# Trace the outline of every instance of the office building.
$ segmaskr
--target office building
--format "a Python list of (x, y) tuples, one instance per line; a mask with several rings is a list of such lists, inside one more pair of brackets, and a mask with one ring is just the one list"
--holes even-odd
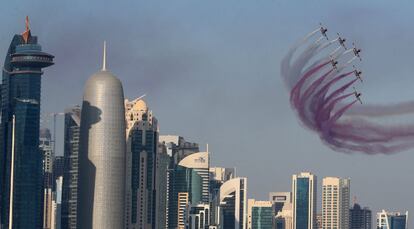
[(249, 199), (248, 202), (248, 206), (247, 219), (248, 223), (247, 225), (247, 229), (273, 229), (273, 224), (274, 216), (273, 205), (271, 201), (257, 201), (254, 199)]
[(78, 181), (79, 163), (78, 159), (79, 155), (79, 143), (80, 121), (81, 110), (79, 106), (75, 106), (65, 110), (64, 123), (64, 160), (62, 192), (62, 202), (61, 223), (62, 229), (77, 229), (77, 212), (78, 190)]
[(349, 229), (349, 219), (350, 197), (350, 179), (346, 179), (335, 177), (325, 177), (322, 181), (322, 228), (330, 229), (331, 228), (345, 229)]
[(360, 204), (355, 203), (353, 207), (350, 210), (350, 223), (349, 228), (352, 229), (371, 229), (372, 227), (372, 214), (371, 210), (367, 207), (361, 208)]
[(193, 153), (199, 152), (199, 145), (196, 143), (192, 143), (185, 140), (184, 137), (179, 136), (175, 135), (160, 135), (159, 138), (159, 142), (165, 144), (167, 148), (167, 154), (171, 156), (172, 158), (172, 163), (177, 166), (179, 162), (184, 158), (189, 155)]
[(231, 229), (243, 229), (247, 227), (247, 222), (246, 218), (247, 214), (247, 178), (234, 178), (223, 183), (220, 188), (219, 199), (220, 207), (219, 209), (220, 213), (219, 222), (220, 228)]
[(269, 202), (270, 200), (273, 204), (275, 214), (276, 216), (278, 212), (280, 212), (289, 205), (291, 205), (292, 201), (291, 202), (292, 194), (291, 192), (270, 192), (269, 195)]
[(377, 229), (408, 229), (408, 212), (405, 212), (405, 214), (401, 214), (400, 212), (388, 212), (384, 210), (381, 210), (383, 211), (377, 213)]
[(290, 192), (273, 192), (269, 193), (269, 201), (271, 201), (273, 205), (274, 219), (274, 227), (277, 229), (291, 229), (292, 227), (292, 193)]
[(155, 216), (156, 220), (155, 229), (163, 229), (167, 228), (168, 217), (168, 213), (169, 209), (168, 210), (169, 192), (169, 172), (170, 168), (171, 158), (168, 154), (165, 144), (158, 143), (158, 149), (156, 163), (156, 177), (155, 181), (156, 197), (155, 204), (156, 202), (156, 211)]
[(170, 172), (170, 186), (168, 208), (168, 220), (167, 224), (169, 229), (184, 229), (188, 218), (188, 212), (190, 204), (195, 204), (202, 203), (202, 186), (203, 182), (202, 178), (196, 170), (178, 165)]
[(202, 178), (202, 194), (201, 201), (204, 203), (209, 203), (209, 185), (210, 181), (209, 176), (209, 153), (208, 151), (206, 152), (201, 152), (190, 154), (180, 161), (178, 165), (184, 167), (192, 169)]
[(307, 172), (303, 172), (297, 175), (293, 175), (292, 180), (292, 193), (293, 215), (293, 229), (312, 229), (316, 228), (316, 203), (317, 177), (311, 173)]
[(156, 216), (156, 197), (157, 193), (156, 188), (156, 163), (158, 147), (158, 125), (157, 120), (147, 106), (142, 97), (131, 101), (125, 100), (125, 117), (127, 126), (126, 133), (127, 148), (126, 155), (127, 160), (126, 171), (126, 208), (126, 229), (154, 228), (157, 221)]
[(210, 226), (209, 219), (210, 208), (209, 204), (191, 204), (188, 211), (189, 211), (188, 215), (187, 226), (186, 228), (197, 229), (209, 229), (209, 224)]
[(20, 35), (14, 36), (7, 52), (3, 68), (3, 75), (1, 89), (0, 159), (0, 221), (0, 225), (7, 229), (10, 223), (14, 229), (22, 229), (41, 228), (43, 223), (43, 160), (42, 155), (39, 151), (39, 135), (40, 109), (42, 68), (53, 65), (53, 55), (43, 52), (36, 36), (32, 36), (27, 16), (26, 18), (26, 30)]
[(234, 168), (213, 167), (209, 169), (210, 177), (210, 223), (211, 227), (213, 225), (218, 226), (219, 214), (219, 208), (220, 204), (219, 199), (220, 188), (223, 183), (236, 177), (236, 169)]
[(125, 113), (123, 89), (120, 80), (106, 69), (106, 51), (104, 47), (103, 68), (88, 79), (85, 86), (81, 114), (80, 137), (78, 199), (77, 223), (79, 228), (98, 229), (104, 229), (123, 228), (125, 223), (125, 183), (126, 153), (125, 149), (126, 141), (125, 132), (126, 128), (125, 123)]

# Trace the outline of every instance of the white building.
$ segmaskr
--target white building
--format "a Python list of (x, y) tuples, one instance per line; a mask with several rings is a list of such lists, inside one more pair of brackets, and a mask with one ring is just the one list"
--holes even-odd
[(335, 228), (342, 229), (349, 229), (349, 220), (350, 198), (350, 179), (346, 179), (335, 177), (325, 177), (322, 181), (322, 228), (325, 229)]
[(408, 229), (408, 212), (407, 210), (404, 215), (399, 212), (388, 212), (384, 210), (381, 210), (383, 211), (377, 213), (377, 229)]
[(245, 229), (247, 225), (247, 219), (246, 221), (247, 211), (247, 178), (235, 178), (224, 182), (220, 188), (220, 205), (219, 212), (220, 210), (219, 224), (221, 229)]
[[(193, 169), (202, 179), (202, 202), (207, 203), (209, 202), (209, 181), (210, 183), (209, 174), (209, 152), (197, 152), (199, 153), (194, 153), (187, 156), (179, 162), (178, 166), (182, 166), (184, 167)], [(192, 203), (195, 204), (197, 203)]]

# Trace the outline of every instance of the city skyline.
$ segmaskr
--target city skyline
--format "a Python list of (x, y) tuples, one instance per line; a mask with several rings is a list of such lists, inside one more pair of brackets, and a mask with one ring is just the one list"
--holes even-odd
[[(223, 14), (235, 11), (232, 17), (214, 14), (219, 18), (209, 24), (199, 18), (192, 23), (186, 21), (195, 15), (188, 13), (188, 7), (181, 5), (175, 11), (149, 4), (139, 3), (152, 13), (161, 12), (159, 18), (145, 14), (130, 22), (124, 16), (118, 19), (122, 26), (116, 30), (118, 34), (127, 34), (115, 36), (104, 31), (92, 38), (90, 32), (78, 25), (78, 21), (63, 23), (71, 13), (79, 11), (81, 20), (91, 19), (91, 25), (103, 30), (109, 21), (99, 22), (102, 16), (89, 12), (92, 6), (88, 5), (85, 10), (73, 9), (61, 16), (55, 15), (57, 22), (43, 25), (45, 18), (36, 11), (17, 3), (11, 3), (16, 10), (4, 14), (12, 17), (0, 23), (5, 32), (0, 36), (1, 42), (0, 51), (4, 54), (12, 34), (21, 32), (22, 24), (18, 23), (27, 14), (32, 17), (34, 32), (40, 36), (44, 49), (56, 55), (57, 65), (48, 69), (46, 76), (48, 81), (42, 91), (42, 112), (58, 112), (73, 104), (80, 104), (82, 86), (98, 64), (98, 58), (81, 59), (85, 64), (75, 60), (86, 53), (93, 57), (100, 57), (102, 41), (108, 37), (110, 66), (123, 83), (128, 85), (125, 90), (127, 97), (136, 97), (147, 92), (147, 99), (161, 124), (160, 134), (177, 134), (202, 145), (208, 142), (214, 154), (212, 160), (216, 166), (237, 166), (238, 175), (249, 177), (249, 197), (264, 201), (268, 192), (289, 190), (290, 184), (290, 174), (308, 170), (320, 177), (330, 176), (351, 177), (353, 184), (351, 195), (357, 195), (363, 206), (370, 206), (374, 213), (387, 206), (391, 206), (389, 210), (413, 210), (413, 200), (406, 201), (402, 198), (382, 199), (381, 195), (392, 192), (400, 196), (408, 196), (413, 190), (412, 185), (403, 190), (395, 190), (404, 184), (404, 175), (414, 173), (409, 162), (413, 160), (412, 152), (404, 152), (396, 155), (371, 157), (360, 155), (345, 155), (334, 153), (319, 142), (318, 138), (300, 128), (289, 107), (286, 92), (278, 75), (279, 61), (292, 42), (314, 27), (321, 21), (329, 26), (332, 37), (337, 32), (342, 32), (351, 39), (361, 41), (362, 48), (366, 50), (362, 69), (367, 71), (367, 82), (364, 87), (368, 101), (379, 102), (408, 100), (412, 95), (408, 85), (410, 75), (408, 51), (404, 51), (401, 44), (382, 46), (386, 40), (382, 37), (377, 38), (380, 32), (368, 27), (380, 16), (389, 15), (390, 10), (385, 10), (386, 4), (371, 8), (364, 4), (359, 9), (343, 3), (338, 6), (330, 4), (322, 5), (322, 13), (315, 12), (310, 21), (304, 22), (304, 15), (287, 23), (296, 29), (288, 29), (280, 20), (288, 19), (287, 15), (273, 16), (283, 9), (293, 10), (297, 5), (285, 3), (263, 3), (251, 9), (243, 8), (252, 5), (243, 2), (233, 8), (230, 4), (223, 4)], [(393, 26), (395, 22), (409, 16), (408, 10), (400, 9), (401, 16), (392, 15), (390, 21), (376, 27), (390, 30), (392, 35), (405, 34), (402, 43), (409, 46), (412, 35), (406, 22)], [(400, 52), (405, 58), (392, 63), (393, 68), (400, 68), (397, 80), (387, 80), (385, 76), (394, 72), (380, 66), (376, 69), (378, 58), (372, 57), (380, 46), (385, 55)], [(69, 39), (77, 27), (88, 36), (85, 42), (94, 43), (78, 53), (70, 52), (59, 46), (63, 43), (69, 47), (80, 47), (76, 37)], [(178, 32), (169, 31), (167, 19), (177, 11), (185, 14), (172, 22)], [(346, 13), (352, 14), (363, 11), (353, 16), (363, 19), (362, 25), (355, 27), (348, 20)], [(128, 48), (121, 44), (126, 35), (135, 41), (127, 42), (137, 55), (124, 54)], [(256, 149), (247, 142), (255, 140), (257, 145), (265, 145), (272, 141), (272, 147), (260, 147), (262, 157), (257, 157)], [(401, 87), (397, 95), (380, 95), (374, 91), (379, 87), (395, 92)], [(155, 49), (156, 54), (149, 55), (154, 45), (167, 41), (171, 35), (172, 40), (162, 46), (166, 51)], [(171, 74), (157, 72), (155, 68), (151, 67), (154, 63), (163, 64)], [(150, 34), (151, 29), (145, 26), (145, 16), (152, 20), (155, 32)], [(249, 21), (240, 17), (249, 13), (255, 13), (256, 18)], [(144, 27), (147, 34), (129, 31), (137, 23), (136, 32)], [(66, 29), (65, 38), (56, 31), (59, 26)], [(385, 186), (380, 191), (372, 187), (380, 181)], [(74, 90), (64, 90), (60, 82), (69, 84)], [(208, 16), (200, 7), (192, 5), (198, 13)], [(257, 34), (253, 36), (243, 30), (243, 25)], [(181, 54), (183, 59), (174, 63), (174, 56)], [(343, 10), (339, 17), (335, 17), (329, 10), (336, 12)], [(304, 144), (295, 144), (295, 137), (302, 139)], [(98, 9), (110, 12), (109, 8), (98, 5)], [(241, 67), (249, 61), (253, 62), (249, 68)], [(150, 35), (158, 39), (154, 42), (149, 42)], [(205, 47), (217, 47), (208, 53)], [(222, 55), (219, 61), (204, 58), (213, 58)], [(245, 45), (245, 51), (235, 50)], [(195, 59), (190, 60), (193, 54), (202, 60)], [(311, 10), (316, 11), (316, 7), (307, 5)], [(365, 18), (368, 12), (374, 19)], [(192, 33), (189, 39), (179, 40)], [(115, 6), (114, 12), (119, 12), (120, 8)], [(130, 63), (143, 63), (136, 67)], [(212, 35), (211, 40), (202, 37)], [(263, 45), (257, 44), (257, 40), (263, 41)], [(201, 73), (193, 68), (201, 67)], [(256, 13), (263, 10), (262, 17)], [(214, 7), (204, 2), (205, 7)], [(174, 91), (175, 86), (183, 91)], [(311, 15), (297, 9), (306, 16)], [(263, 28), (252, 28), (257, 24)], [(244, 111), (248, 108), (257, 112)], [(218, 132), (222, 134), (217, 137), (213, 136)], [(235, 86), (230, 82), (239, 81)], [(257, 124), (261, 130), (256, 132)], [(239, 95), (244, 102), (238, 101)], [(232, 121), (227, 117), (236, 117)], [(222, 136), (231, 136), (224, 140)], [(234, 30), (225, 31), (226, 27)], [(235, 153), (239, 157), (234, 160)], [(51, 8), (59, 6), (52, 4)], [(174, 66), (182, 68), (177, 70)], [(275, 118), (281, 117), (282, 121)]]

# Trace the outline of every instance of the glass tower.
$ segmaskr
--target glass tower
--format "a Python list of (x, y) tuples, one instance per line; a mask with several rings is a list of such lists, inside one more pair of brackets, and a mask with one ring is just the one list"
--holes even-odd
[[(14, 36), (7, 52), (4, 64), (1, 91), (1, 100), (0, 151), (0, 166), (1, 170), (0, 185), (0, 197), (1, 224), (6, 229), (10, 222), (14, 228), (38, 228), (42, 227), (43, 199), (42, 155), (39, 151), (39, 134), (41, 83), (42, 68), (53, 65), (53, 56), (41, 51), (41, 46), (37, 44), (37, 37), (31, 35), (27, 17), (26, 19), (26, 31), (21, 35)], [(15, 123), (13, 126), (13, 117), (15, 117)], [(10, 163), (14, 159), (14, 166)], [(8, 217), (11, 211), (13, 216)]]
[(316, 228), (316, 176), (308, 172), (304, 172), (297, 175), (293, 175), (293, 180), (292, 184), (293, 196), (292, 200), (293, 202), (293, 229), (309, 229)]
[(64, 161), (63, 176), (62, 199), (62, 217), (61, 221), (62, 229), (76, 229), (77, 221), (78, 180), (79, 152), (80, 117), (81, 110), (79, 106), (75, 106), (75, 107), (65, 110), (64, 137)]

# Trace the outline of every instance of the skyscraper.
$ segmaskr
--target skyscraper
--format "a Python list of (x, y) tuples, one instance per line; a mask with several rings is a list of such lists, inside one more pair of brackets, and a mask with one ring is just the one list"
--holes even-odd
[(249, 199), (248, 202), (248, 209), (247, 218), (248, 222), (247, 229), (273, 229), (273, 223), (274, 213), (271, 201), (257, 201), (254, 199)]
[(297, 175), (293, 175), (292, 180), (292, 189), (293, 195), (292, 199), (293, 207), (293, 229), (312, 229), (316, 228), (316, 189), (317, 180), (316, 176), (308, 172), (303, 172)]
[(22, 35), (14, 35), (5, 58), (3, 69), (3, 76), (1, 88), (1, 113), (0, 136), (0, 196), (1, 225), (7, 229), (10, 223), (14, 228), (21, 229), (41, 228), (43, 220), (43, 187), (42, 164), (42, 156), (39, 150), (39, 132), (41, 85), (42, 68), (53, 65), (53, 56), (42, 51), (36, 36), (31, 36), (28, 19), (26, 16), (26, 29)]
[(126, 156), (127, 160), (126, 173), (126, 195), (127, 201), (126, 216), (126, 228), (136, 229), (143, 228), (155, 228), (156, 220), (156, 169), (156, 163), (158, 147), (158, 124), (157, 120), (153, 115), (142, 98), (138, 98), (132, 101), (125, 100), (125, 117), (127, 125), (126, 133), (127, 139), (127, 145)]
[(272, 192), (270, 193), (269, 194), (269, 202), (270, 200), (273, 204), (275, 214), (282, 211), (284, 207), (292, 203), (291, 198), (292, 200), (292, 193), (290, 192)]
[(159, 142), (165, 144), (167, 147), (167, 153), (173, 158), (172, 163), (176, 165), (184, 158), (189, 155), (193, 153), (199, 152), (199, 145), (196, 143), (189, 142), (184, 139), (184, 137), (175, 135), (160, 135), (159, 138)]
[(214, 167), (209, 169), (210, 175), (210, 200), (211, 198), (210, 205), (210, 225), (213, 226), (218, 226), (219, 220), (219, 212), (220, 200), (219, 196), (220, 192), (220, 186), (227, 181), (236, 177), (236, 169), (234, 168), (233, 168)]
[(246, 228), (247, 222), (246, 218), (247, 214), (247, 178), (235, 178), (225, 182), (220, 188), (220, 211), (219, 224), (221, 228), (232, 229), (242, 229)]
[(53, 198), (53, 189), (52, 191), (53, 183), (53, 166), (54, 156), (51, 137), (50, 130), (46, 128), (42, 128), (40, 131), (39, 147), (41, 152), (43, 156), (43, 172), (44, 180), (43, 184), (44, 188), (43, 207), (43, 228), (48, 229), (52, 228), (53, 216), (53, 203), (52, 205)]
[(156, 193), (156, 201), (155, 199), (156, 207), (156, 222), (155, 229), (164, 229), (167, 227), (168, 217), (168, 210), (169, 192), (169, 173), (171, 161), (171, 157), (167, 152), (166, 145), (162, 143), (158, 143), (158, 149), (156, 161), (156, 181), (155, 185)]
[(180, 161), (178, 165), (184, 167), (193, 169), (201, 178), (202, 180), (202, 192), (201, 201), (204, 203), (209, 203), (209, 181), (210, 183), (209, 174), (209, 152), (197, 152), (199, 153), (194, 153), (189, 155)]
[(355, 203), (353, 207), (353, 208), (350, 209), (350, 223), (349, 228), (352, 229), (371, 229), (372, 227), (372, 215), (371, 210), (367, 207), (361, 208), (359, 204)]
[(269, 199), (273, 204), (273, 209), (275, 216), (275, 220), (274, 224), (276, 229), (291, 229), (292, 225), (292, 193), (290, 192), (272, 192), (270, 193), (269, 194)]
[(188, 168), (183, 166), (177, 165), (170, 174), (170, 179), (168, 211), (168, 229), (184, 229), (186, 225), (186, 220), (189, 204), (197, 204), (202, 202), (202, 177), (192, 168)]
[(62, 206), (61, 221), (62, 229), (77, 229), (77, 212), (78, 190), (78, 183), (79, 161), (78, 159), (79, 155), (79, 143), (80, 121), (81, 110), (79, 106), (74, 106), (76, 107), (69, 108), (65, 110), (64, 137), (64, 164), (63, 173), (62, 196)]
[(408, 212), (404, 213), (406, 214), (402, 214), (399, 212), (388, 212), (384, 210), (381, 210), (383, 211), (377, 213), (377, 229), (408, 229)]
[(349, 216), (350, 194), (350, 179), (346, 179), (335, 177), (325, 177), (322, 181), (322, 228), (327, 229), (332, 228), (345, 229), (349, 229)]
[(125, 156), (125, 114), (123, 88), (120, 80), (106, 69), (106, 56), (104, 47), (103, 69), (89, 78), (86, 84), (84, 92), (81, 116), (80, 135), (79, 170), (79, 179), (78, 188), (79, 192), (78, 201), (78, 228), (99, 229), (104, 229), (123, 228), (125, 220)]

